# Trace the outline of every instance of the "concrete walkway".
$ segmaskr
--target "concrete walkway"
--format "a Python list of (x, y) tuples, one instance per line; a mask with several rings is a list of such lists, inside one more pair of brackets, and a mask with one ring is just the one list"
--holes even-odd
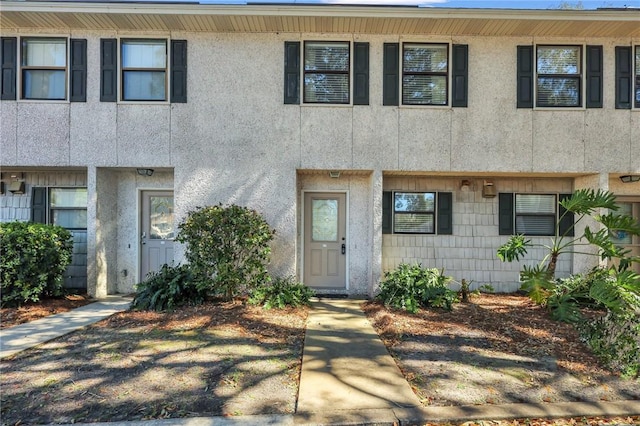
[[(86, 424), (86, 426), (188, 426), (325, 425), (417, 425), (435, 421), (497, 420), (501, 419), (599, 416), (606, 417), (640, 415), (640, 401), (623, 401), (594, 403), (518, 404), (438, 407), (421, 407), (420, 403), (360, 308), (361, 301), (344, 299), (322, 299), (315, 302), (309, 315), (303, 357), (297, 412), (290, 415), (270, 415), (169, 419), (142, 421)], [(132, 299), (116, 296), (110, 297), (74, 310), (0, 331), (1, 358), (6, 358), (19, 352), (98, 321), (120, 311), (127, 310)]]
[(41, 319), (0, 330), (0, 359), (6, 358), (26, 349), (33, 347), (101, 320), (121, 311), (126, 311), (129, 307), (132, 299), (119, 296), (109, 296), (105, 298), (65, 313), (55, 314)]

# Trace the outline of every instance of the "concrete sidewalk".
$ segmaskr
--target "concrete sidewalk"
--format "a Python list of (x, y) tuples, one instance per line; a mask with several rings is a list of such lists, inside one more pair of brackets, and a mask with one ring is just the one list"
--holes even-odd
[(106, 318), (115, 313), (129, 309), (132, 298), (128, 297), (116, 296), (109, 296), (95, 302), (67, 312), (53, 315), (37, 320), (0, 330), (0, 359), (6, 358), (20, 352), (76, 330)]

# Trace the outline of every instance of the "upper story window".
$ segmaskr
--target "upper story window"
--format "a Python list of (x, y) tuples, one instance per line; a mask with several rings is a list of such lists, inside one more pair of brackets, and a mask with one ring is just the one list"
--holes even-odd
[(311, 103), (349, 104), (350, 100), (350, 42), (314, 42), (304, 42), (304, 103)]
[(187, 40), (149, 39), (124, 39), (100, 39), (100, 101), (105, 102), (129, 101), (187, 103)]
[(448, 105), (448, 72), (449, 68), (448, 51), (448, 44), (428, 44), (406, 43), (403, 45), (402, 62), (402, 103), (406, 105)]
[(578, 107), (582, 105), (581, 97), (582, 65), (582, 46), (536, 46), (536, 77), (537, 81), (536, 94), (536, 106), (543, 107)]
[(67, 38), (33, 38), (29, 37), (21, 39), (21, 63), (22, 99), (47, 100), (66, 100), (67, 68)]
[(635, 91), (636, 99), (636, 108), (640, 108), (640, 46), (636, 46), (636, 76), (635, 81), (636, 79), (636, 93)]
[(122, 39), (121, 43), (122, 101), (167, 101), (167, 40), (134, 40)]

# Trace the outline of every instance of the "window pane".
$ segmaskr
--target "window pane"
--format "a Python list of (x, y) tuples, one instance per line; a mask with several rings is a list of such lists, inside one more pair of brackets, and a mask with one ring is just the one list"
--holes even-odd
[(447, 63), (448, 45), (414, 44), (404, 45), (403, 66), (403, 71), (412, 73), (419, 72), (447, 72), (448, 65)]
[(433, 212), (435, 209), (435, 193), (401, 193), (397, 192), (395, 195), (395, 212), (410, 212), (414, 211), (423, 212)]
[(150, 206), (150, 226), (149, 239), (169, 239), (174, 238), (174, 219), (173, 196), (149, 196)]
[(403, 75), (403, 104), (421, 104), (446, 105), (447, 101), (447, 80), (446, 76), (414, 75)]
[(431, 213), (414, 213), (410, 214), (404, 213), (394, 213), (394, 232), (399, 233), (434, 233), (434, 215)]
[(316, 199), (312, 201), (312, 241), (332, 241), (334, 242), (338, 240), (338, 200), (334, 199), (320, 200)]
[(349, 43), (345, 42), (307, 42), (305, 45), (305, 71), (340, 71), (349, 72)]
[(349, 103), (349, 78), (348, 74), (321, 74), (312, 73), (305, 74), (304, 101), (309, 102), (338, 103)]
[(24, 39), (22, 47), (23, 51), (23, 66), (40, 67), (66, 67), (66, 39), (58, 39), (38, 38), (36, 39)]
[(636, 76), (635, 81), (635, 91), (636, 107), (640, 107), (640, 46), (636, 46), (635, 51), (635, 72)]
[(556, 195), (524, 194), (516, 194), (516, 214), (555, 214), (556, 208)]
[(123, 100), (165, 100), (165, 71), (125, 71), (123, 74)]
[(580, 73), (580, 46), (539, 46), (537, 49), (537, 70), (539, 74), (571, 74), (575, 75)]
[(122, 63), (124, 68), (166, 68), (166, 40), (128, 40), (122, 42)]
[(66, 86), (65, 81), (65, 70), (45, 70), (23, 69), (23, 97), (26, 99), (65, 99)]
[(77, 207), (86, 208), (87, 204), (87, 188), (53, 188), (50, 192), (50, 204), (52, 208), (61, 207)]
[[(625, 231), (618, 231), (614, 230), (610, 232), (612, 233), (611, 237), (613, 244), (618, 245), (628, 245), (632, 243), (632, 235)], [(632, 203), (622, 203), (618, 203), (619, 209), (615, 214), (632, 216)]]
[(70, 209), (72, 210), (52, 210), (52, 218), (53, 224), (61, 226), (65, 228), (84, 229), (86, 228), (87, 218), (87, 213), (86, 209), (78, 210)]
[(555, 216), (516, 216), (516, 234), (534, 235), (547, 236), (555, 234)]
[(537, 106), (580, 106), (580, 84), (579, 79), (573, 78), (560, 78), (542, 77), (538, 78), (537, 101)]

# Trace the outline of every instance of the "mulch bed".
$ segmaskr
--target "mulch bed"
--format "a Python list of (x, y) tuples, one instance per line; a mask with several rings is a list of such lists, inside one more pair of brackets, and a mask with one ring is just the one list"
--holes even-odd
[(75, 294), (56, 298), (45, 298), (37, 302), (28, 302), (19, 307), (3, 308), (0, 309), (0, 328), (9, 327), (39, 319), (54, 314), (65, 312), (85, 305), (96, 301), (85, 294)]

